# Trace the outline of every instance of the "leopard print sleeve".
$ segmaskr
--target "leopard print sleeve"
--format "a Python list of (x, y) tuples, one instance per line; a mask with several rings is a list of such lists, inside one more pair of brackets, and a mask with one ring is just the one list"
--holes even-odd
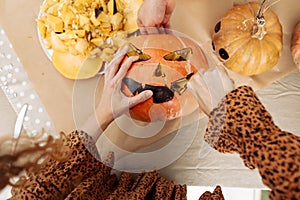
[(20, 188), (14, 188), (12, 192), (14, 196), (10, 199), (64, 199), (78, 186), (86, 179), (92, 175), (99, 174), (98, 179), (101, 174), (101, 179), (106, 180), (104, 176), (109, 177), (111, 168), (103, 164), (99, 161), (100, 157), (92, 139), (87, 133), (76, 131), (67, 135), (65, 142), (65, 146), (69, 147), (70, 155), (66, 161), (59, 161), (51, 159), (42, 167), (34, 173), (30, 173), (27, 182)]
[(270, 194), (270, 199), (300, 199), (300, 137), (288, 132), (283, 131), (275, 125), (270, 114), (265, 108), (260, 101), (253, 90), (247, 86), (241, 86), (228, 94), (224, 97), (216, 108), (212, 111), (204, 138), (207, 143), (220, 152), (225, 153), (238, 153), (243, 160), (245, 165), (251, 169), (258, 168), (264, 184), (272, 190)]
[(216, 187), (212, 193), (208, 191), (204, 192), (200, 197), (198, 200), (216, 200), (214, 199), (219, 200), (225, 200), (224, 196), (223, 195), (221, 187), (219, 185), (217, 186)]

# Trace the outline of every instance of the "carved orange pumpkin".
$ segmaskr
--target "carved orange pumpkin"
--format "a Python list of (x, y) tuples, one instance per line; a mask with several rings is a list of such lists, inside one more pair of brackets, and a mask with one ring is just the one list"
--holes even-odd
[(299, 69), (300, 67), (300, 22), (298, 22), (298, 23), (295, 27), (293, 33), (291, 44), (291, 51), (294, 61), (298, 67)]
[[(122, 87), (124, 95), (132, 96), (137, 94), (144, 90), (150, 89), (153, 93), (153, 97), (139, 104), (132, 108), (129, 112), (132, 118), (139, 120), (148, 122), (158, 120), (170, 120), (185, 115), (189, 114), (197, 108), (197, 103), (190, 93), (185, 91), (187, 82), (192, 75), (197, 72), (199, 68), (208, 69), (208, 64), (205, 56), (196, 44), (182, 38), (170, 35), (161, 35), (157, 36), (149, 35), (147, 36), (140, 36), (131, 40), (131, 42), (135, 45), (131, 46), (135, 49), (133, 54), (140, 56), (140, 60), (132, 65), (123, 81)], [(192, 64), (195, 62), (197, 64), (198, 68)], [(130, 56), (132, 52), (129, 50), (128, 55)], [(146, 43), (148, 47), (144, 47)]]
[(248, 76), (260, 74), (270, 69), (277, 64), (279, 58), (282, 50), (282, 27), (276, 14), (269, 9), (265, 9), (267, 5), (252, 2), (247, 3), (236, 6), (225, 14), (216, 25), (214, 31), (212, 41), (213, 48), (215, 51), (220, 61), (229, 69), (243, 75)]

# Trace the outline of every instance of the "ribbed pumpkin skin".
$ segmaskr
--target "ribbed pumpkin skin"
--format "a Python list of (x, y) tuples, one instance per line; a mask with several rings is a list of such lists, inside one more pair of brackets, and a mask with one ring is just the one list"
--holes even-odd
[[(276, 14), (269, 9), (264, 13), (265, 21), (264, 26), (266, 33), (261, 40), (253, 36), (253, 33), (254, 17), (260, 5), (255, 2), (249, 2), (249, 3), (238, 5), (229, 11), (224, 15), (216, 26), (212, 37), (213, 47), (220, 61), (229, 69), (245, 76), (248, 76), (260, 74), (270, 69), (276, 65), (280, 56), (282, 49), (282, 27)], [(219, 55), (223, 53), (223, 56)]]
[(298, 23), (294, 29), (293, 34), (292, 40), (291, 43), (291, 51), (294, 61), (298, 67), (299, 69), (300, 67), (300, 22), (298, 22)]

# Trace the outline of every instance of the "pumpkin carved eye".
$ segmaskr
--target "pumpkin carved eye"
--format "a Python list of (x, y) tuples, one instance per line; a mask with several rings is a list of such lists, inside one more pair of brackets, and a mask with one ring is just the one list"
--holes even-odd
[(189, 60), (190, 56), (191, 58), (192, 52), (192, 48), (188, 47), (186, 48), (185, 48), (171, 52), (165, 55), (163, 58), (168, 61), (185, 61)]
[(219, 21), (215, 26), (214, 30), (215, 32), (216, 33), (220, 31), (221, 27), (221, 21)]
[(131, 43), (129, 45), (129, 52), (128, 50), (127, 55), (128, 57), (133, 56), (137, 56), (140, 58), (135, 62), (146, 61), (148, 60), (151, 59), (151, 56), (147, 54), (146, 54), (141, 50), (139, 49)]
[(220, 48), (222, 49), (219, 49), (219, 54), (222, 59), (226, 60), (230, 57), (229, 56), (227, 52), (224, 48)]

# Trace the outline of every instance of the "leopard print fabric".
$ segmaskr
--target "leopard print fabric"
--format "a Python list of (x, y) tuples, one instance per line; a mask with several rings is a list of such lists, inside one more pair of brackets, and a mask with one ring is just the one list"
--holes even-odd
[(27, 199), (35, 199), (38, 197), (42, 199), (64, 199), (84, 180), (100, 171), (98, 178), (101, 180), (105, 179), (110, 175), (111, 168), (106, 165), (99, 162), (100, 157), (92, 139), (89, 135), (83, 132), (75, 131), (66, 137), (65, 145), (70, 148), (71, 154), (68, 160), (62, 162), (54, 160), (50, 160), (34, 174), (30, 174), (26, 183), (22, 188), (14, 188), (12, 191), (13, 195), (12, 200)]
[(81, 182), (65, 199), (66, 200), (75, 200), (73, 199), (89, 200), (106, 199), (112, 191), (112, 189), (116, 186), (117, 182), (117, 176), (114, 174), (109, 176), (104, 179), (103, 180), (103, 175), (101, 171), (98, 172), (98, 173), (94, 175), (89, 177)]
[(149, 172), (139, 173), (135, 179), (133, 179), (132, 175), (126, 172), (122, 172), (119, 183), (117, 187), (106, 199), (109, 200), (158, 200), (162, 199), (179, 200), (187, 200), (187, 190), (186, 185), (182, 185), (176, 184), (172, 181), (169, 181), (159, 176), (159, 172), (156, 170)]
[(258, 168), (260, 174), (262, 178), (263, 183), (271, 189), (270, 199), (275, 200), (300, 200), (300, 137), (290, 133), (283, 131), (278, 127), (274, 123), (271, 116), (262, 104), (252, 89), (247, 86), (241, 86), (225, 96), (217, 107), (212, 111), (204, 138), (207, 143), (220, 152), (225, 153), (238, 153), (243, 160), (245, 165), (251, 169)]
[(114, 154), (110, 154), (101, 160), (94, 142), (92, 138), (87, 133), (76, 131), (66, 136), (65, 146), (69, 147), (70, 153), (70, 157), (66, 161), (49, 160), (44, 166), (34, 173), (28, 174), (28, 179), (24, 186), (20, 188), (13, 188), (11, 200), (33, 199), (54, 200), (66, 199), (65, 200), (77, 199), (98, 200), (123, 200), (142, 200), (165, 199), (164, 197), (169, 197), (174, 200), (186, 200), (187, 192), (186, 185), (182, 185), (176, 184), (172, 181), (168, 181), (159, 176), (158, 170), (137, 174), (137, 178), (133, 178), (131, 174), (123, 171), (119, 180), (115, 174), (112, 174), (112, 168), (114, 160)]
[(216, 187), (212, 193), (208, 191), (204, 192), (200, 197), (199, 200), (225, 200), (223, 194), (222, 195), (222, 190), (220, 186), (216, 186)]
[(169, 181), (165, 179), (162, 177), (159, 178), (157, 182), (158, 183), (156, 187), (155, 188), (155, 192), (154, 199), (171, 199), (173, 190), (174, 190), (175, 185), (174, 181)]

